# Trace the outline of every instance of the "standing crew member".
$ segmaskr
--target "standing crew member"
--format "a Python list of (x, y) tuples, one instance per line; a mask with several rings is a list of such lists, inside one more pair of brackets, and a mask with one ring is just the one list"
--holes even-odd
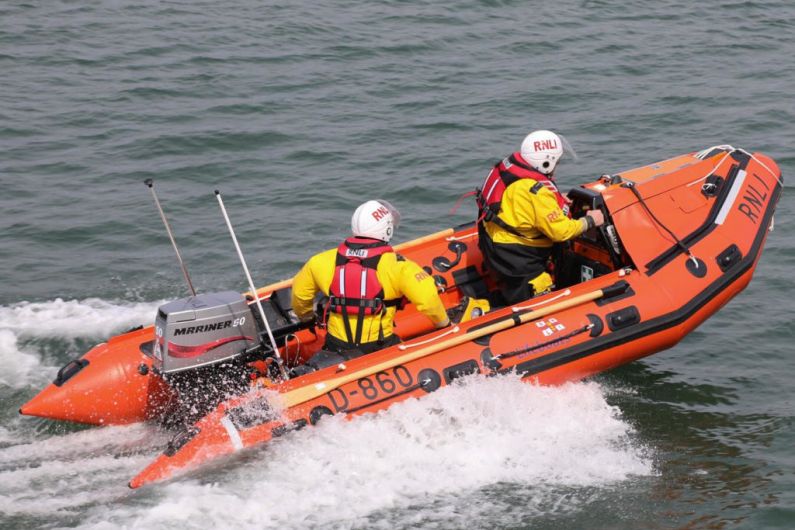
[(546, 270), (553, 244), (573, 239), (589, 229), (604, 224), (604, 214), (598, 210), (589, 211), (586, 216), (576, 220), (569, 218), (567, 201), (559, 191), (553, 179), (554, 171), (564, 151), (564, 146), (574, 155), (573, 151), (563, 137), (545, 129), (528, 134), (521, 145), (520, 150), (498, 163), (487, 176), (483, 186), (478, 192), (478, 216), (479, 245), (489, 268), (496, 275), (505, 304), (514, 304), (550, 290), (554, 287), (552, 278)]
[(320, 253), (310, 258), (293, 280), (292, 293), (292, 305), (297, 317), (305, 321), (313, 318), (313, 305), (316, 294), (320, 291), (329, 298), (325, 309), (328, 331), (323, 351), (306, 363), (315, 368), (333, 364), (342, 358), (351, 358), (399, 343), (400, 339), (393, 331), (393, 320), (404, 296), (432, 321), (437, 328), (447, 326), (449, 321), (434, 281), (420, 266), (396, 253), (388, 243), (399, 224), (400, 214), (389, 202), (381, 200), (370, 200), (359, 206), (353, 214), (351, 224), (353, 237), (347, 239), (337, 248)]

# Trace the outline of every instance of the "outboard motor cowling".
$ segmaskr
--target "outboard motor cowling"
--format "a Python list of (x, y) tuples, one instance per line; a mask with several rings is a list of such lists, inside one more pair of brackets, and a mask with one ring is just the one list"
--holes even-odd
[(155, 323), (156, 340), (153, 353), (156, 367), (164, 374), (172, 373), (217, 363), (234, 358), (258, 346), (258, 332), (255, 318), (245, 298), (240, 293), (232, 291), (223, 292), (202, 294), (173, 301), (159, 307)]

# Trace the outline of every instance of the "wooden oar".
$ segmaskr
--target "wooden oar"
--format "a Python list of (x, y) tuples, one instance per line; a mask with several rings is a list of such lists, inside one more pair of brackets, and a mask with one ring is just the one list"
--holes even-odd
[[(443, 237), (447, 237), (454, 234), (454, 228), (449, 228), (444, 230), (402, 243), (395, 246), (394, 250), (399, 251), (420, 245), (420, 244)], [(277, 290), (289, 287), (292, 285), (292, 277), (257, 289), (257, 296), (260, 297)], [(251, 292), (247, 292), (243, 295), (250, 296)]]
[(327, 380), (288, 391), (280, 396), (283, 404), (288, 407), (300, 404), (320, 396), (348, 383), (404, 363), (410, 362), (434, 353), (522, 324), (541, 318), (547, 315), (589, 302), (605, 296), (614, 296), (626, 290), (628, 283), (623, 281), (607, 287), (577, 296), (527, 313), (510, 315), (490, 325), (428, 346), (412, 352), (406, 353), (372, 366), (367, 367), (358, 371)]

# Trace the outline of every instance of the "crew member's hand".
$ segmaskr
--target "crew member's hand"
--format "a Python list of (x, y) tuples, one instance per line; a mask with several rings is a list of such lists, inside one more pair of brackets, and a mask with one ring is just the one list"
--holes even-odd
[(305, 323), (312, 322), (315, 318), (315, 314), (311, 313), (306, 314), (300, 317), (297, 316), (293, 309), (288, 311), (288, 315), (293, 323)]
[(588, 211), (586, 215), (588, 215), (593, 221), (595, 227), (603, 225), (605, 221), (604, 215), (602, 211), (598, 209)]

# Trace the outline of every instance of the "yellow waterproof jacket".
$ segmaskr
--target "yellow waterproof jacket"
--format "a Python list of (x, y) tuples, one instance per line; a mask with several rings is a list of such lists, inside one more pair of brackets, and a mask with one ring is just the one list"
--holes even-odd
[(550, 247), (556, 242), (563, 242), (578, 236), (589, 227), (585, 218), (574, 220), (569, 218), (562, 210), (553, 191), (544, 186), (536, 186), (537, 181), (531, 178), (522, 178), (512, 183), (506, 188), (502, 197), (499, 218), (508, 225), (516, 228), (523, 237), (510, 232), (490, 221), (485, 224), (486, 232), (494, 243), (507, 244), (517, 244), (535, 247)]
[[(446, 326), (448, 322), (446, 311), (440, 298), (434, 280), (419, 265), (392, 252), (387, 252), (382, 255), (377, 267), (377, 277), (384, 290), (385, 299), (398, 299), (404, 296), (412, 303), (438, 327)], [(298, 317), (304, 319), (312, 315), (314, 296), (321, 291), (328, 297), (336, 266), (337, 249), (332, 249), (312, 256), (293, 279), (292, 292), (292, 303), (293, 309)], [(383, 314), (366, 315), (363, 320), (362, 343), (377, 341), (379, 337), (379, 329), (383, 329), (383, 338), (393, 335), (393, 322), (397, 308), (389, 305)], [(328, 312), (327, 331), (340, 340), (348, 342), (342, 314)], [(349, 319), (354, 337), (357, 329), (357, 316), (352, 314)]]

